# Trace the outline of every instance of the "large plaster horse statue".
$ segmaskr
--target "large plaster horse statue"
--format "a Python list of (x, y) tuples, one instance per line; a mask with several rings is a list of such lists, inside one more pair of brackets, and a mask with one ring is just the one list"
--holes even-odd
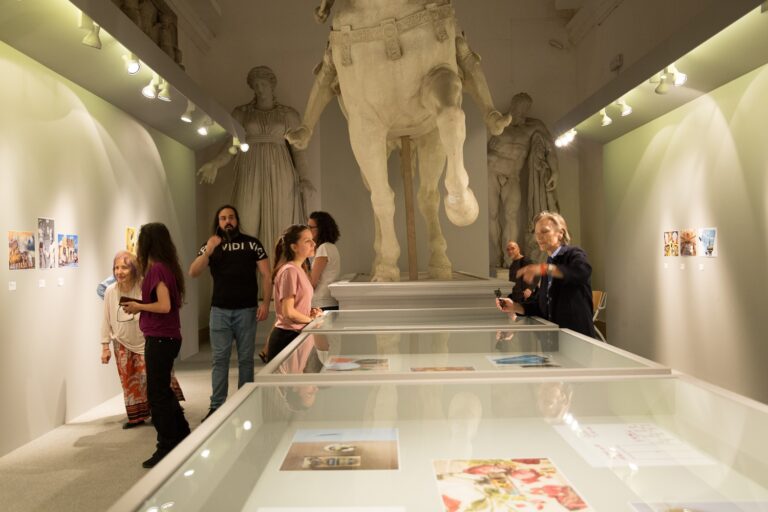
[[(438, 218), (439, 200), (439, 181), (444, 169), (447, 194), (444, 200), (447, 217), (454, 225), (465, 226), (474, 222), (478, 215), (478, 203), (469, 185), (468, 175), (463, 162), (463, 146), (466, 134), (465, 115), (462, 109), (462, 80), (460, 70), (479, 63), (479, 58), (471, 52), (457, 29), (453, 7), (448, 3), (433, 3), (427, 0), (339, 0), (335, 5), (331, 32), (324, 60), (318, 70), (301, 127), (287, 135), (288, 141), (300, 148), (305, 147), (322, 109), (332, 97), (334, 87), (347, 119), (351, 146), (366, 185), (370, 192), (375, 221), (373, 281), (397, 281), (400, 277), (398, 262), (400, 251), (394, 224), (395, 200), (388, 179), (387, 158), (402, 136), (410, 137), (415, 147), (420, 181), (418, 204), (428, 230), (430, 251), (429, 272), (432, 278), (451, 279), (452, 270)], [(495, 125), (490, 131), (500, 133), (510, 120), (493, 109), (484, 76), (479, 88), (484, 92), (486, 123)], [(318, 21), (324, 21), (334, 1), (324, 0), (315, 12)], [(464, 77), (477, 80), (476, 74), (464, 71)]]

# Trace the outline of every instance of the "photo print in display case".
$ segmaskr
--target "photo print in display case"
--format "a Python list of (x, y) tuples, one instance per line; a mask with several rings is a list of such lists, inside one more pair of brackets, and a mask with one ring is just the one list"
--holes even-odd
[(35, 236), (33, 232), (25, 231), (8, 231), (8, 246), (9, 270), (23, 270), (35, 268)]
[(399, 470), (398, 441), (398, 430), (391, 428), (373, 428), (371, 429), (303, 429), (297, 430), (287, 454), (280, 469), (281, 471), (348, 470)]
[(679, 231), (675, 230), (671, 231), (665, 231), (663, 234), (663, 254), (665, 257), (670, 256), (680, 256), (679, 235)]
[(125, 230), (125, 250), (136, 256), (136, 250), (138, 234), (138, 229), (129, 225)]
[(434, 460), (433, 464), (444, 512), (497, 511), (544, 512), (590, 512), (594, 511), (571, 485), (561, 471), (547, 458), (518, 458), (506, 459)]
[(58, 267), (79, 267), (78, 239), (78, 235), (68, 234), (58, 234)]
[(54, 219), (42, 218), (38, 218), (38, 260), (40, 269), (51, 269), (56, 268), (56, 244), (55, 223)]
[(708, 227), (706, 228), (700, 228), (699, 233), (698, 240), (700, 244), (700, 250), (702, 256), (709, 257), (718, 257), (717, 236), (717, 228), (713, 227)]
[(697, 256), (697, 250), (698, 230), (693, 228), (689, 228), (687, 229), (683, 229), (680, 234), (680, 256)]

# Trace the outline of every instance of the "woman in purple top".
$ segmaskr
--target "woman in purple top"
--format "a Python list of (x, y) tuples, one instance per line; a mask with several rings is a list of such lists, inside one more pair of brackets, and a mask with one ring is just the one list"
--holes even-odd
[(182, 409), (171, 387), (171, 376), (174, 360), (180, 351), (181, 337), (179, 312), (184, 296), (184, 281), (176, 250), (166, 226), (161, 223), (150, 223), (142, 226), (138, 239), (137, 253), (140, 270), (143, 275), (141, 302), (121, 302), (124, 310), (130, 314), (140, 313), (140, 327), (145, 337), (145, 357), (147, 380), (147, 392), (153, 423), (157, 431), (157, 447), (155, 453), (141, 465), (146, 468), (152, 468), (183, 439), (189, 434), (190, 430)]

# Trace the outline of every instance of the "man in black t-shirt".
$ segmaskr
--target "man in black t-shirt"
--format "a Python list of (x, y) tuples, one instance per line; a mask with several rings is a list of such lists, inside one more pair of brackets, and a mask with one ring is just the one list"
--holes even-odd
[(507, 253), (511, 260), (509, 268), (509, 281), (514, 283), (512, 292), (509, 296), (514, 302), (521, 303), (528, 299), (536, 288), (536, 284), (528, 284), (515, 276), (518, 270), (532, 263), (531, 260), (522, 254), (518, 244), (514, 241), (509, 240), (506, 246)]
[[(226, 400), (228, 389), (228, 372), (233, 339), (236, 345), (238, 358), (238, 388), (247, 382), (253, 382), (256, 326), (258, 320), (262, 321), (267, 318), (272, 291), (271, 270), (266, 251), (259, 240), (239, 231), (239, 214), (232, 205), (224, 205), (217, 210), (213, 225), (213, 234), (200, 249), (189, 270), (189, 276), (198, 277), (208, 266), (213, 278), (213, 289), (209, 322), (212, 357), (212, 392), (208, 417)], [(263, 301), (258, 305), (258, 290), (257, 271), (262, 275)]]

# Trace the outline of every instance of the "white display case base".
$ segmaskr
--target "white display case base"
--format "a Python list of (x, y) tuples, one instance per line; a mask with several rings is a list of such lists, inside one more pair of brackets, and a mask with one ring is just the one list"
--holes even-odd
[(454, 272), (454, 280), (430, 280), (425, 272), (420, 274), (418, 281), (382, 282), (370, 282), (370, 276), (365, 274), (350, 274), (343, 276), (341, 280), (328, 286), (331, 294), (338, 302), (341, 310), (368, 309), (453, 308), (486, 307), (493, 307), (496, 289), (500, 289), (505, 297), (511, 292), (512, 283), (505, 280), (483, 277), (461, 272)]

